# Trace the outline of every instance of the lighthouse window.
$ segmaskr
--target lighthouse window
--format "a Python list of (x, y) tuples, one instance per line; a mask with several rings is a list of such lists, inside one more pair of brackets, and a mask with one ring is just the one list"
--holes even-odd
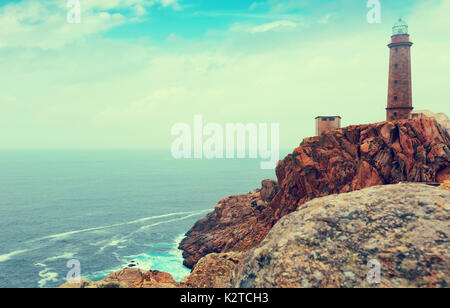
[(398, 80), (395, 80), (394, 83), (397, 84), (398, 84)]
[(396, 53), (398, 53), (398, 48), (395, 48)]
[(332, 117), (328, 120), (331, 121), (335, 121), (335, 119), (336, 118)]
[(327, 118), (322, 118), (322, 121), (327, 121)]
[(398, 69), (398, 64), (395, 64), (395, 69)]
[(396, 96), (394, 96), (394, 100), (397, 101), (398, 99), (398, 97)]

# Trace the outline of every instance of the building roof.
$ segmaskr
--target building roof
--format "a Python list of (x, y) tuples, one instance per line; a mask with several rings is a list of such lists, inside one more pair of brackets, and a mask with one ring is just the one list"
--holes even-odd
[(408, 34), (408, 26), (406, 22), (401, 18), (394, 24), (393, 29), (393, 35), (397, 35)]
[(318, 116), (314, 119), (323, 118), (331, 118), (332, 117), (342, 119), (342, 117), (340, 116)]

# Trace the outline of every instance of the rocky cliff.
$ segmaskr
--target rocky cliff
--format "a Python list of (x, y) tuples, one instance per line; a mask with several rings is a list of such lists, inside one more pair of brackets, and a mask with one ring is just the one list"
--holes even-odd
[(253, 247), (262, 241), (271, 227), (264, 218), (270, 216), (272, 212), (269, 203), (278, 191), (278, 186), (276, 181), (270, 180), (265, 180), (262, 184), (262, 189), (258, 189), (248, 194), (231, 196), (219, 201), (214, 210), (205, 217), (201, 219), (189, 230), (185, 239), (181, 243), (179, 248), (183, 250), (184, 264), (192, 269), (199, 259), (211, 253), (215, 253), (233, 251), (245, 251)]
[[(421, 184), (408, 183), (373, 187), (350, 193), (318, 198), (305, 204), (295, 212), (285, 216), (275, 225), (261, 245), (245, 253), (235, 274), (232, 287), (330, 287), (334, 288), (347, 287), (448, 287), (450, 282), (450, 224), (450, 191)], [(372, 264), (379, 264), (380, 284), (370, 284), (366, 278), (370, 270), (368, 264), (372, 259)]]
[(328, 132), (319, 137), (305, 139), (301, 146), (279, 164), (276, 170), (280, 187), (280, 191), (271, 203), (277, 220), (302, 204), (317, 197), (348, 192), (376, 185), (393, 184), (401, 182), (442, 182), (449, 170), (450, 144), (450, 138), (447, 132), (433, 119), (423, 119), (419, 120), (406, 120), (348, 127), (343, 129)]
[(284, 216), (294, 211), (303, 204), (315, 198), (357, 190), (372, 186), (405, 182), (443, 182), (450, 177), (449, 159), (450, 155), (450, 136), (434, 119), (419, 119), (354, 126), (328, 132), (319, 137), (307, 138), (294, 152), (279, 163), (276, 170), (278, 181), (264, 181), (262, 189), (245, 195), (233, 196), (221, 200), (212, 213), (198, 221), (187, 234), (180, 247), (184, 251), (185, 265), (192, 268), (200, 258), (208, 254), (233, 251), (246, 251), (260, 244), (275, 223)]
[[(261, 188), (245, 195), (230, 196), (220, 201), (213, 211), (194, 225), (180, 245), (184, 252), (185, 264), (194, 269), (190, 276), (177, 284), (169, 274), (153, 271), (144, 272), (137, 269), (129, 269), (112, 274), (98, 282), (83, 281), (75, 285), (66, 284), (62, 287), (108, 288), (113, 287), (133, 287), (137, 288), (180, 287), (205, 288), (232, 287), (367, 287), (367, 261), (376, 260), (380, 263), (382, 279), (376, 286), (393, 287), (447, 287), (450, 281), (449, 223), (450, 136), (434, 119), (421, 119), (353, 126), (329, 132), (319, 137), (307, 138), (294, 152), (279, 163), (276, 172), (279, 181), (264, 180)], [(400, 182), (441, 182), (440, 189), (423, 184), (394, 184)]]

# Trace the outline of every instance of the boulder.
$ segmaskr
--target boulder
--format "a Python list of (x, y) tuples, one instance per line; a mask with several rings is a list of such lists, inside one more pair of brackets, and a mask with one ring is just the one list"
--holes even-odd
[(236, 252), (228, 252), (230, 253), (210, 254), (200, 259), (197, 263), (192, 273), (180, 283), (182, 287), (195, 288), (226, 288), (230, 287), (234, 272), (241, 261), (242, 253)]
[[(408, 184), (378, 186), (354, 192), (315, 199), (305, 204), (296, 211), (282, 218), (272, 229), (260, 246), (251, 250), (243, 255), (232, 283), (233, 287), (248, 288), (307, 288), (312, 287), (329, 288), (378, 287), (409, 287), (417, 288), (440, 287), (445, 288), (449, 286), (450, 280), (450, 191), (422, 184)], [(373, 267), (368, 266), (369, 262), (379, 265), (380, 283), (368, 282), (367, 277)]]

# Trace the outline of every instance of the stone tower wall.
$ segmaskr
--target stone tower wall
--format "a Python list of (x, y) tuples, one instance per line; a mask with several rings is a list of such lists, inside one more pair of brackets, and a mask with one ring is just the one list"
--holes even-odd
[(389, 79), (387, 113), (387, 121), (404, 119), (408, 119), (410, 114), (413, 109), (412, 104), (412, 92), (411, 69), (411, 54), (410, 49), (412, 44), (409, 40), (409, 35), (397, 35), (392, 37), (392, 42), (389, 46), (390, 50)]

